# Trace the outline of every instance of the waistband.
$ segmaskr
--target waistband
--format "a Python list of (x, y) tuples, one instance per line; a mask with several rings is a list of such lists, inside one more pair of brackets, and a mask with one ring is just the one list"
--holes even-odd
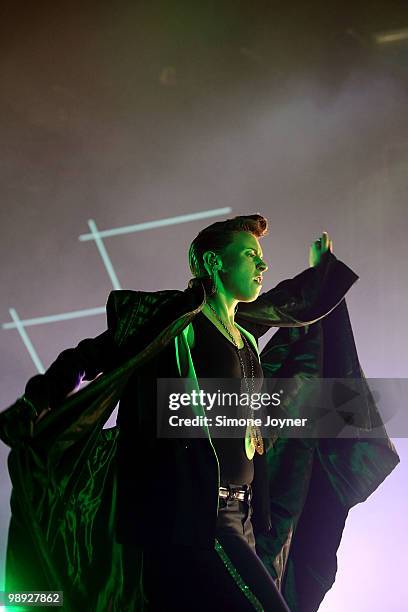
[(252, 489), (251, 485), (228, 485), (224, 486), (219, 486), (219, 497), (223, 499), (228, 501), (235, 500), (250, 502), (252, 498)]

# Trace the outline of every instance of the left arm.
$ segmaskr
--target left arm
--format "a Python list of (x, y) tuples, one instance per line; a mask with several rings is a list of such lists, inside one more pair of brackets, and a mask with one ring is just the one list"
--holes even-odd
[(319, 242), (315, 241), (310, 248), (309, 257), (310, 267), (291, 279), (283, 280), (274, 288), (261, 294), (255, 302), (240, 302), (235, 319), (258, 338), (272, 327), (303, 327), (319, 320), (331, 312), (341, 301), (349, 289), (359, 277), (345, 264), (336, 258), (332, 250), (332, 243), (325, 232)]

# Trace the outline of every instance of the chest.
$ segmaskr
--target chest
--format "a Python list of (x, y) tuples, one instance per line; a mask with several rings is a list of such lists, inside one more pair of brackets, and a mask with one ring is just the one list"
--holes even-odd
[(247, 339), (241, 338), (242, 345), (239, 349), (214, 325), (203, 315), (198, 315), (193, 323), (194, 331), (194, 341), (191, 349), (191, 353), (197, 377), (218, 378), (263, 378), (263, 372), (256, 353)]

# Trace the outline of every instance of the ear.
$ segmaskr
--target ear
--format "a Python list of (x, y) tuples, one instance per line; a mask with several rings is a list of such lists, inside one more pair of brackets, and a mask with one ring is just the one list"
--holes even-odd
[(222, 262), (221, 258), (212, 251), (207, 251), (203, 253), (203, 260), (204, 266), (209, 276), (211, 276), (214, 268), (221, 269), (222, 266)]

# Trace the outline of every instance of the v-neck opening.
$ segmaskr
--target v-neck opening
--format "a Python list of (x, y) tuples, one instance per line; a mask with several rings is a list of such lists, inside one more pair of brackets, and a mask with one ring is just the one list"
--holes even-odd
[(240, 334), (243, 342), (243, 346), (238, 348), (231, 340), (227, 338), (215, 324), (208, 318), (204, 312), (200, 312), (199, 314), (202, 314), (207, 320), (218, 332), (223, 338), (238, 350), (243, 350), (245, 347), (245, 340), (243, 339), (243, 335), (241, 331)]

